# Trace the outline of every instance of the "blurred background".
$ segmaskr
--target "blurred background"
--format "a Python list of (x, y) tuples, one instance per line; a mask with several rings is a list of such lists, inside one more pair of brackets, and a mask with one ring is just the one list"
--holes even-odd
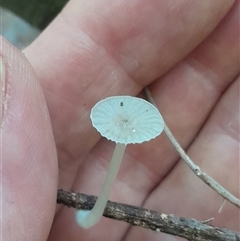
[(10, 42), (14, 45), (21, 50), (30, 44), (40, 33), (55, 17), (61, 10), (68, 1), (69, 0), (0, 0), (0, 23), (1, 21), (0, 30), (2, 35)]

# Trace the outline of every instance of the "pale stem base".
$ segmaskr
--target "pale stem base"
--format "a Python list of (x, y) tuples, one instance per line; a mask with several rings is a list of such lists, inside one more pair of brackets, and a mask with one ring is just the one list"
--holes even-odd
[(118, 172), (122, 158), (124, 154), (126, 148), (126, 144), (116, 144), (116, 146), (111, 160), (108, 168), (107, 175), (102, 188), (99, 196), (92, 210), (90, 211), (82, 210), (78, 210), (76, 213), (76, 220), (78, 224), (82, 227), (86, 229), (90, 228), (96, 224), (100, 219), (102, 216), (108, 200), (110, 193)]

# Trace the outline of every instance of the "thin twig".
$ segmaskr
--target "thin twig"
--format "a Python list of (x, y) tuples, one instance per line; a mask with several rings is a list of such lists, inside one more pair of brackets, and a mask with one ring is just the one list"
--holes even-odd
[[(157, 232), (161, 232), (185, 238), (185, 239), (195, 241), (240, 241), (240, 234), (224, 228), (220, 228), (209, 225), (204, 222), (198, 221), (194, 219), (189, 219), (181, 217), (177, 217), (172, 214), (161, 214), (157, 212), (142, 208), (134, 206), (108, 201), (108, 202), (103, 215), (108, 218), (126, 222), (133, 225), (153, 230)], [(97, 197), (73, 192), (69, 192), (59, 189), (57, 196), (57, 203), (61, 204), (78, 209), (91, 210), (96, 202)], [(210, 219), (206, 221), (208, 221), (212, 221)]]
[(212, 217), (206, 220), (201, 221), (201, 223), (209, 223), (215, 219)]
[[(213, 189), (220, 195), (227, 200), (239, 208), (240, 208), (240, 200), (228, 191), (218, 183), (211, 177), (201, 170), (190, 158), (181, 147), (173, 135), (168, 127), (165, 122), (164, 130), (167, 136), (174, 147), (179, 154), (180, 156), (190, 168), (196, 175), (198, 177), (209, 186)], [(148, 88), (145, 88), (145, 92), (149, 101), (150, 102), (154, 105), (156, 106), (156, 105), (154, 101)]]

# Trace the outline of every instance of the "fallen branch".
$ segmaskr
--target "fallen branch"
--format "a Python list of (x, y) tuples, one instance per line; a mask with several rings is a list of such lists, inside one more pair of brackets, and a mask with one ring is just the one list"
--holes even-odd
[[(193, 241), (240, 241), (240, 234), (229, 230), (224, 228), (213, 227), (213, 226), (206, 224), (207, 222), (213, 220), (211, 219), (204, 221), (198, 221), (194, 219), (189, 219), (181, 217), (177, 217), (172, 214), (161, 214), (157, 212), (142, 208), (134, 206), (108, 201), (108, 202), (103, 215), (108, 218), (126, 222), (132, 225), (141, 227), (153, 230), (157, 232), (161, 232), (185, 238), (185, 239)], [(68, 191), (64, 191), (59, 188), (57, 198), (57, 203), (61, 204), (78, 209), (88, 210), (92, 209), (96, 201), (97, 197)]]
[[(223, 187), (207, 174), (202, 171), (190, 158), (185, 152), (179, 144), (173, 135), (168, 127), (165, 122), (164, 130), (167, 136), (174, 147), (179, 154), (180, 156), (190, 168), (196, 175), (199, 178), (214, 190), (220, 195), (227, 200), (239, 208), (240, 208), (240, 200), (228, 191)], [(148, 88), (145, 88), (145, 92), (149, 101), (150, 102), (154, 105), (156, 106), (155, 102), (154, 101)]]

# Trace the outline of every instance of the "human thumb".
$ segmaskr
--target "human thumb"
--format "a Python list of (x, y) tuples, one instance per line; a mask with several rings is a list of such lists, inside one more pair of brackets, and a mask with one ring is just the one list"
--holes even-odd
[(2, 240), (14, 241), (17, 240), (31, 241), (46, 240), (50, 230), (55, 210), (57, 183), (57, 158), (50, 120), (42, 89), (31, 66), (22, 53), (1, 37), (0, 60), (0, 73), (1, 85), (0, 90), (1, 112), (0, 119), (1, 123), (0, 170), (0, 201), (3, 208), (1, 210), (1, 236)]

